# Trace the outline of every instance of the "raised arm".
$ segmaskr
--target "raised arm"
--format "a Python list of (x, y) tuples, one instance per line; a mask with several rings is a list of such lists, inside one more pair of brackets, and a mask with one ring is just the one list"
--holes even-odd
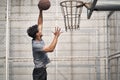
[(54, 37), (52, 41), (49, 46), (43, 48), (44, 51), (47, 52), (53, 52), (55, 48), (58, 41), (58, 38), (61, 33), (61, 28), (57, 28), (59, 27), (55, 28)]
[(38, 28), (39, 32), (42, 32), (43, 22), (43, 14), (42, 10), (40, 10), (38, 20)]

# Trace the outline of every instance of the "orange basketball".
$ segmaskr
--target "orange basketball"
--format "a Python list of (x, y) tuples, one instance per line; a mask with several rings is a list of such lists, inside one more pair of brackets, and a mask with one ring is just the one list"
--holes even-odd
[(46, 10), (50, 8), (51, 5), (49, 0), (40, 0), (38, 4), (38, 8), (42, 10)]

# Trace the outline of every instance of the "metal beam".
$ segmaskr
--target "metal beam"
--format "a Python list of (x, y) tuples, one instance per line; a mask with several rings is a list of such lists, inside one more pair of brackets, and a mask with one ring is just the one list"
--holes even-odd
[(120, 1), (115, 2), (117, 1), (106, 1), (108, 2), (104, 1), (103, 2), (97, 3), (97, 4), (94, 9), (96, 11), (120, 11)]
[(87, 9), (87, 17), (89, 20), (91, 16), (93, 12), (94, 11), (120, 11), (120, 1), (106, 1), (96, 2), (99, 0), (94, 0), (92, 4), (89, 4), (87, 7), (85, 4), (85, 6)]

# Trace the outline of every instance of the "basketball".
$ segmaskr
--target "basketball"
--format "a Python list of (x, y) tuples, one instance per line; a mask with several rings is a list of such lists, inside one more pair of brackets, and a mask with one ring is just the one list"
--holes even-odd
[(40, 0), (38, 4), (38, 8), (42, 10), (48, 10), (49, 9), (51, 5), (49, 0)]

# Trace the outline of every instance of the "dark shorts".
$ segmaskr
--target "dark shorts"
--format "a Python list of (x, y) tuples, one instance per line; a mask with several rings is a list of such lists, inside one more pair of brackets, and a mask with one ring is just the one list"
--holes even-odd
[(34, 68), (33, 73), (33, 80), (47, 80), (47, 73), (46, 68)]

